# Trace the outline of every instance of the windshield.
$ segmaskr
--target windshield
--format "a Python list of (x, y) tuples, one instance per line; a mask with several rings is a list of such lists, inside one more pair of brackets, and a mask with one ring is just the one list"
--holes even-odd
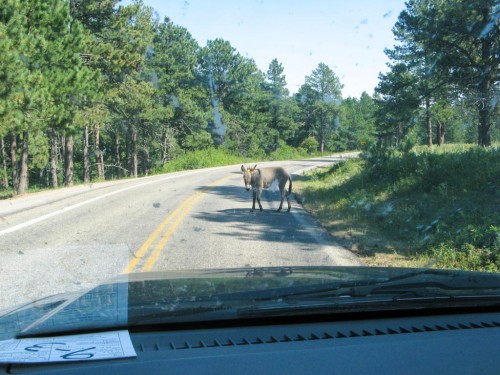
[[(3, 0), (0, 7), (0, 331), (18, 333), (38, 323), (56, 331), (67, 329), (50, 320), (57, 314), (81, 314), (71, 322), (72, 329), (109, 327), (98, 307), (113, 306), (115, 326), (157, 322), (159, 318), (194, 321), (208, 311), (214, 319), (283, 315), (287, 312), (364, 311), (432, 306), (478, 305), (493, 300), (498, 305), (500, 266), (500, 7), (497, 0), (284, 1), (28, 0)], [(28, 314), (17, 308), (35, 308)]]

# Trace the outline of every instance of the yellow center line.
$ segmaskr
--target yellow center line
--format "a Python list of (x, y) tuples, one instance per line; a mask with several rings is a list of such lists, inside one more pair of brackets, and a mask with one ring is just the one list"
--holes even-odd
[[(179, 215), (162, 237), (148, 258), (141, 271), (148, 271), (152, 268), (165, 245), (165, 244), (177, 226), (192, 208), (196, 202), (200, 200), (207, 192), (197, 192), (189, 197), (178, 206), (154, 231), (143, 244), (135, 256), (135, 258), (130, 261), (128, 265), (123, 271), (123, 273), (131, 273), (151, 246), (168, 224), (178, 215)], [(208, 185), (210, 187), (217, 185), (234, 176), (230, 175), (220, 179)]]
[(134, 258), (130, 261), (128, 265), (121, 273), (128, 273), (132, 272), (136, 265), (138, 264), (142, 257), (147, 251), (150, 247), (154, 241), (160, 234), (164, 229), (175, 217), (188, 203), (194, 199), (195, 195), (192, 195), (183, 202), (162, 222), (147, 239), (136, 254)]
[(163, 236), (156, 246), (154, 250), (149, 257), (143, 267), (141, 271), (143, 272), (150, 271), (153, 266), (156, 262), (166, 243), (174, 231), (177, 226), (192, 208), (196, 202), (200, 200), (206, 193), (195, 193), (195, 198), (191, 200), (191, 204), (180, 214), (176, 221), (172, 223), (172, 224)]

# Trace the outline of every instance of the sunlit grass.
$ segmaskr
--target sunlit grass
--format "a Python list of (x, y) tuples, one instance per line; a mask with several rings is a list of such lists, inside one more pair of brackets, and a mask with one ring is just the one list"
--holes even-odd
[(0, 199), (5, 199), (13, 197), (15, 194), (16, 193), (15, 190), (11, 189), (3, 189), (1, 190), (0, 191)]
[(269, 161), (288, 160), (321, 156), (321, 153), (317, 153), (311, 154), (302, 149), (296, 149), (286, 145), (283, 145), (267, 156), (260, 157), (256, 160), (232, 153), (226, 149), (222, 148), (210, 148), (202, 150), (186, 152), (167, 162), (164, 167), (157, 170), (156, 173), (165, 173), (177, 171), (196, 169), (221, 166), (258, 161)]
[(246, 159), (240, 156), (234, 155), (224, 149), (209, 148), (209, 149), (187, 152), (168, 162), (165, 165), (159, 172), (164, 173), (186, 170), (206, 168), (241, 163), (245, 162)]
[(477, 270), (500, 271), (500, 209), (498, 187), (500, 180), (500, 149), (496, 146), (485, 148), (468, 145), (453, 145), (445, 147), (418, 147), (407, 153), (394, 153), (377, 158), (371, 157), (350, 161), (326, 170), (312, 172), (295, 184), (299, 198), (311, 212), (317, 214), (323, 224), (347, 246), (358, 253), (367, 264), (394, 266), (422, 266), (431, 264), (435, 267)]

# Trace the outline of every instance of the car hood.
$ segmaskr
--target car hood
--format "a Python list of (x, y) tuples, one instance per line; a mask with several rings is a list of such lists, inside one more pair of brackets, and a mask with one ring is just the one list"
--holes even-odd
[(406, 293), (418, 295), (415, 288), (419, 287), (418, 291), (437, 288), (454, 290), (450, 298), (475, 295), (494, 296), (498, 305), (499, 274), (458, 271), (398, 268), (360, 267), (280, 267), (275, 268), (246, 268), (125, 274), (85, 291), (55, 295), (0, 312), (0, 339), (37, 335), (134, 327), (138, 325), (232, 319), (238, 317), (238, 313), (259, 307), (258, 312), (272, 311), (278, 307), (281, 315), (284, 300), (286, 306), (302, 307), (302, 300), (318, 302), (335, 298), (337, 308), (341, 308), (343, 301), (351, 302), (353, 296), (363, 298), (361, 308), (366, 308), (376, 292), (380, 294), (383, 287), (384, 301), (397, 301), (391, 293)]

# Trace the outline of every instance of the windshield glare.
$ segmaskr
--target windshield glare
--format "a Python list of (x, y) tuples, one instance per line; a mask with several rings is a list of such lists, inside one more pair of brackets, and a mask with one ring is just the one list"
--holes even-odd
[[(339, 303), (364, 302), (357, 309), (382, 308), (394, 309), (426, 299), (426, 305), (464, 302), (460, 298), (475, 298), (473, 304), (495, 301), (500, 267), (500, 103), (500, 8), (496, 0), (284, 1), (224, 1), (88, 0), (5, 0), (0, 5), (0, 293), (0, 337), (9, 337), (30, 327), (34, 333), (126, 325), (132, 322), (155, 322), (159, 311), (174, 319), (198, 320), (202, 311), (214, 319), (245, 316), (255, 317), (283, 309), (306, 308), (313, 301), (330, 311)], [(98, 315), (98, 306), (108, 311)]]

